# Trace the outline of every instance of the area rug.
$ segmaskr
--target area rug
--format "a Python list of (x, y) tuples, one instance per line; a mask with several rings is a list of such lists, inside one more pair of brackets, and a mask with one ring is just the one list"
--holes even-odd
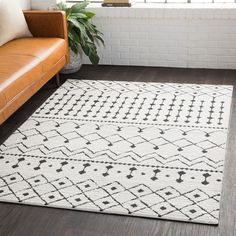
[(0, 146), (0, 201), (96, 212), (108, 213), (164, 219), (211, 224), (217, 224), (219, 219), (220, 201), (225, 153), (232, 92), (232, 86), (198, 85), (194, 84), (154, 83), (80, 80), (68, 80), (19, 128)]

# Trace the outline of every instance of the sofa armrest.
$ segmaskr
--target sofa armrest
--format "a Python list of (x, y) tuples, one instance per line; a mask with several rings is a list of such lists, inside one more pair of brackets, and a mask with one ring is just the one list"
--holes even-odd
[(34, 37), (53, 37), (62, 38), (67, 40), (67, 25), (65, 13), (61, 11), (24, 11), (25, 18), (27, 22), (29, 28)]
[[(66, 16), (65, 12), (61, 11), (24, 11), (24, 15), (29, 28), (34, 37), (47, 37), (60, 38), (65, 39), (68, 49), (68, 38), (67, 25)], [(67, 57), (67, 63), (69, 60), (69, 50), (67, 50), (66, 59)]]

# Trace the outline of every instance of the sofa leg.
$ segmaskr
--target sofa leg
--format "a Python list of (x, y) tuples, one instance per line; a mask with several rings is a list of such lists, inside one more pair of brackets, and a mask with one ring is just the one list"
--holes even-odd
[(59, 88), (61, 84), (60, 81), (60, 76), (58, 72), (56, 75), (56, 84)]

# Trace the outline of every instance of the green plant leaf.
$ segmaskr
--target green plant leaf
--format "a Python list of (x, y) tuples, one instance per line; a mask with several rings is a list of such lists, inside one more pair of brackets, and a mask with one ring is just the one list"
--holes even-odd
[(73, 26), (74, 26), (78, 28), (80, 28), (80, 24), (79, 23), (76, 19), (70, 18), (67, 20), (73, 24)]
[(98, 64), (100, 59), (98, 55), (97, 48), (99, 41), (104, 45), (103, 34), (97, 29), (96, 25), (92, 24), (91, 19), (96, 15), (92, 12), (86, 11), (85, 7), (86, 8), (88, 4), (88, 1), (83, 1), (85, 2), (74, 4), (71, 8), (67, 8), (66, 4), (62, 3), (57, 4), (57, 9), (60, 10), (65, 11), (67, 16), (68, 38), (69, 46), (73, 52), (77, 54), (80, 48), (83, 50), (84, 54), (88, 56), (90, 60), (94, 64)]
[(65, 3), (61, 2), (57, 4), (56, 7), (57, 9), (62, 11), (66, 11), (67, 7)]
[(93, 36), (104, 45), (102, 46), (105, 46), (105, 42), (104, 41), (101, 37), (102, 36), (97, 35)]
[(100, 59), (98, 55), (96, 54), (98, 53), (93, 53), (89, 55), (89, 58), (92, 63), (92, 64), (97, 65), (98, 64)]
[(80, 44), (80, 38), (77, 32), (71, 27), (69, 27), (68, 30), (68, 37), (75, 43)]
[(80, 13), (81, 10), (86, 8), (87, 7), (89, 3), (86, 1), (85, 1), (81, 3), (78, 3), (72, 6), (71, 8), (71, 12), (74, 13)]
[(85, 19), (83, 18), (87, 19), (88, 18), (86, 14), (82, 13), (71, 13), (70, 18), (76, 19), (80, 18), (81, 19)]
[(93, 18), (96, 14), (91, 12), (87, 12), (85, 13), (88, 18), (89, 19)]

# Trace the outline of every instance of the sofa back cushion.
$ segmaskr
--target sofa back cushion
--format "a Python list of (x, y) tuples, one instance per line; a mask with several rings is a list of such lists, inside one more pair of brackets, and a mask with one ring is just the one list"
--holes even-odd
[(0, 46), (1, 46), (9, 41), (14, 40), (12, 39), (27, 37), (32, 37), (32, 35), (29, 30), (23, 13), (20, 7), (19, 0), (0, 0)]

